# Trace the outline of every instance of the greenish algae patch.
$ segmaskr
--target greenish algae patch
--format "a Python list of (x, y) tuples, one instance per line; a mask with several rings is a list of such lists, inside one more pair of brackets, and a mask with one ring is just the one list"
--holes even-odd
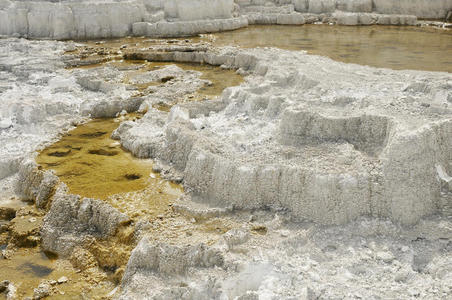
[(159, 195), (164, 194), (169, 190), (171, 195), (182, 193), (182, 187), (160, 180), (157, 174), (152, 173), (152, 160), (134, 158), (132, 154), (122, 149), (119, 142), (110, 138), (111, 134), (119, 125), (119, 119), (94, 119), (70, 131), (57, 142), (40, 152), (36, 159), (37, 163), (45, 168), (54, 170), (56, 174), (68, 187), (70, 192), (85, 197), (104, 199), (116, 194), (142, 190), (149, 186), (153, 187)]

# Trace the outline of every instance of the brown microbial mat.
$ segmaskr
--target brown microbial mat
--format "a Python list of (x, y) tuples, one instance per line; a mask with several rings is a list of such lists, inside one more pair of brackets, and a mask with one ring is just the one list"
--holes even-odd
[(70, 131), (57, 142), (40, 152), (36, 159), (37, 163), (45, 168), (54, 170), (56, 174), (68, 187), (70, 192), (86, 197), (105, 199), (112, 195), (142, 190), (149, 186), (153, 186), (159, 194), (179, 195), (183, 191), (180, 186), (161, 180), (158, 175), (152, 172), (152, 160), (134, 158), (133, 155), (122, 148), (119, 142), (110, 138), (111, 134), (119, 125), (118, 119), (94, 119)]
[[(94, 275), (82, 274), (78, 270), (74, 269), (69, 261), (48, 256), (37, 248), (16, 250), (10, 259), (0, 259), (0, 281), (7, 280), (13, 283), (16, 290), (14, 299), (23, 299), (34, 296), (34, 290), (42, 281), (47, 281), (50, 287), (51, 295), (45, 298), (49, 299), (110, 299), (105, 297), (115, 288), (114, 284), (104, 278)], [(0, 299), (7, 299), (5, 292), (0, 294)]]

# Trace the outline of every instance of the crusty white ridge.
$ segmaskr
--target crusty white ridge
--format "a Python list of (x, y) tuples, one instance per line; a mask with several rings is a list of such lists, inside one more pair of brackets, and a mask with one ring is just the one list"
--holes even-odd
[[(200, 103), (175, 106), (168, 117), (166, 127), (162, 128), (160, 119), (144, 118), (132, 126), (122, 125), (117, 132), (124, 146), (140, 157), (158, 157), (185, 173), (184, 184), (196, 199), (216, 205), (248, 209), (265, 208), (288, 209), (296, 220), (305, 219), (325, 224), (344, 224), (364, 215), (388, 218), (403, 224), (414, 224), (423, 217), (441, 211), (450, 197), (450, 193), (438, 170), (451, 175), (452, 121), (451, 117), (452, 81), (451, 74), (413, 71), (395, 71), (344, 64), (320, 57), (274, 49), (239, 50), (225, 48), (218, 52), (167, 52), (164, 60), (205, 62), (245, 70), (251, 74), (247, 83), (241, 86), (227, 89), (216, 103)], [(148, 138), (143, 132), (153, 132)]]
[(448, 0), (421, 0), (411, 1), (381, 0), (289, 0), (285, 1), (235, 0), (170, 0), (166, 1), (156, 0), (96, 1), (20, 1), (0, 0), (0, 35), (31, 38), (70, 39), (86, 39), (120, 37), (132, 35), (139, 36), (178, 36), (232, 30), (252, 24), (301, 24), (318, 22), (351, 25), (389, 24), (394, 25), (417, 25), (417, 18), (427, 18), (444, 19), (449, 11), (452, 11), (452, 2)]

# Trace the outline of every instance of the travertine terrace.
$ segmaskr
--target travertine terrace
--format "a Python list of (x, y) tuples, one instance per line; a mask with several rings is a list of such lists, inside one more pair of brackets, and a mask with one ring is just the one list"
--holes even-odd
[[(55, 297), (80, 293), (91, 299), (144, 299), (450, 299), (452, 293), (452, 73), (417, 70), (394, 70), (340, 62), (321, 56), (271, 47), (251, 48), (215, 44), (215, 35), (203, 35), (201, 39), (191, 36), (233, 30), (255, 24), (298, 25), (318, 23), (349, 26), (376, 25), (435, 26), (436, 30), (447, 30), (452, 1), (332, 0), (242, 0), (44, 1), (0, 1), (0, 81), (0, 263), (32, 259), (39, 251), (59, 258), (55, 274), (67, 274), (60, 278), (52, 278), (52, 268), (45, 267), (42, 279), (26, 279), (37, 286), (26, 287), (16, 275), (0, 277), (0, 291), (8, 299)], [(82, 174), (85, 180), (106, 181), (96, 189), (85, 189), (77, 181)], [(118, 167), (102, 167), (97, 157), (104, 156), (106, 162), (117, 159)], [(101, 122), (92, 118), (111, 118)]]

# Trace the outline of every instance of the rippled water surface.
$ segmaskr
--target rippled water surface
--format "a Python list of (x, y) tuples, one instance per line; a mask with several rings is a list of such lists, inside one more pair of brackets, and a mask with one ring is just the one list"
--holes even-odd
[(452, 31), (428, 28), (397, 26), (347, 26), (313, 25), (291, 26), (257, 25), (233, 31), (214, 34), (216, 45), (235, 45), (248, 48), (255, 47), (276, 47), (291, 50), (305, 50), (309, 53), (329, 57), (335, 60), (350, 63), (395, 69), (408, 69), (452, 72)]

